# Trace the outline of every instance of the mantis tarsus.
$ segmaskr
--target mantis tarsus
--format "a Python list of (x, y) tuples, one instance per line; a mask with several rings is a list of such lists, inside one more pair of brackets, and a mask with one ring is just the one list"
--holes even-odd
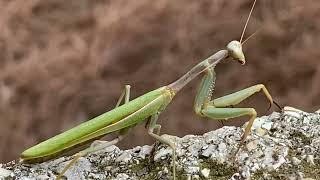
[[(106, 135), (114, 132), (118, 132), (118, 137), (108, 142), (104, 142), (94, 147), (90, 147), (75, 154), (73, 159), (64, 169), (57, 178), (59, 178), (64, 174), (69, 167), (77, 161), (80, 157), (92, 152), (97, 151), (117, 143), (123, 139), (127, 133), (129, 129), (146, 119), (151, 118), (147, 128), (149, 134), (157, 140), (171, 147), (173, 151), (172, 155), (173, 163), (173, 179), (175, 179), (175, 144), (169, 140), (159, 135), (161, 126), (157, 122), (158, 116), (166, 107), (180, 90), (193, 79), (200, 74), (204, 74), (195, 99), (194, 110), (198, 115), (208, 117), (212, 119), (228, 119), (247, 115), (250, 116), (249, 122), (241, 138), (240, 147), (248, 135), (254, 120), (257, 114), (254, 108), (229, 108), (229, 106), (235, 105), (257, 92), (262, 90), (270, 102), (270, 106), (274, 101), (265, 86), (261, 84), (256, 85), (234, 93), (212, 100), (211, 97), (212, 91), (215, 85), (215, 78), (214, 67), (220, 62), (225, 59), (230, 59), (238, 61), (243, 65), (245, 64), (245, 57), (242, 48), (242, 39), (248, 22), (255, 4), (255, 0), (242, 33), (240, 41), (235, 40), (230, 42), (225, 50), (221, 50), (199, 63), (179, 79), (172, 83), (147, 93), (133, 100), (129, 101), (130, 93), (130, 85), (126, 86), (119, 99), (115, 108), (78, 126), (36, 145), (24, 151), (21, 155), (21, 161), (24, 163), (42, 162), (56, 157), (68, 151), (77, 147), (94, 141)], [(124, 98), (124, 104), (120, 105), (123, 100)]]

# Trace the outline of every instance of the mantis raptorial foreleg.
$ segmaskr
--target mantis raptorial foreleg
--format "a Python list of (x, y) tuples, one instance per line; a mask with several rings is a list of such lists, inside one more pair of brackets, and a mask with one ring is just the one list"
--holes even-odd
[(256, 93), (262, 90), (265, 95), (271, 104), (274, 103), (281, 109), (273, 100), (270, 94), (263, 84), (258, 84), (236, 92), (213, 100), (211, 100), (211, 94), (214, 86), (215, 80), (215, 74), (213, 68), (209, 68), (206, 72), (200, 84), (194, 105), (194, 108), (197, 114), (217, 120), (227, 120), (231, 118), (239, 117), (244, 116), (250, 116), (249, 122), (241, 138), (241, 143), (240, 141), (239, 149), (241, 147), (244, 141), (250, 132), (252, 126), (257, 114), (254, 108), (225, 108), (228, 107), (233, 106), (238, 104), (247, 98)]

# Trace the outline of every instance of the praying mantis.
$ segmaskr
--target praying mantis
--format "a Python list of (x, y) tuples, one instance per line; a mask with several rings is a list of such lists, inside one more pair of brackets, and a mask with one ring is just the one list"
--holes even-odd
[(172, 169), (173, 179), (175, 179), (176, 171), (175, 165), (176, 161), (175, 143), (164, 137), (160, 136), (161, 125), (157, 123), (159, 115), (173, 99), (177, 93), (193, 79), (203, 73), (203, 77), (201, 81), (195, 98), (194, 107), (196, 114), (216, 120), (223, 119), (227, 119), (244, 116), (250, 116), (249, 122), (242, 135), (238, 150), (244, 142), (249, 133), (257, 114), (254, 108), (236, 108), (230, 107), (241, 102), (250, 96), (260, 91), (262, 91), (270, 102), (270, 107), (274, 102), (279, 108), (279, 105), (273, 101), (272, 97), (264, 85), (262, 84), (255, 85), (231, 94), (215, 99), (211, 99), (213, 89), (215, 85), (215, 76), (214, 67), (223, 60), (228, 59), (238, 62), (243, 65), (246, 63), (244, 54), (242, 50), (242, 45), (246, 40), (242, 42), (243, 36), (256, 2), (255, 0), (253, 4), (243, 30), (240, 41), (234, 40), (229, 43), (225, 49), (217, 52), (206, 59), (199, 63), (179, 79), (169, 85), (158, 88), (130, 101), (130, 86), (126, 85), (114, 109), (104, 113), (65, 132), (61, 133), (22, 152), (19, 160), (23, 163), (30, 163), (41, 162), (49, 160), (59, 156), (66, 152), (99, 139), (102, 137), (111, 133), (117, 132), (118, 136), (114, 140), (102, 142), (95, 146), (83, 150), (75, 154), (73, 159), (60, 173), (57, 179), (60, 179), (67, 170), (81, 157), (115, 144), (122, 140), (125, 137), (129, 130), (144, 120), (148, 120), (148, 134), (157, 140), (171, 147), (172, 149)]

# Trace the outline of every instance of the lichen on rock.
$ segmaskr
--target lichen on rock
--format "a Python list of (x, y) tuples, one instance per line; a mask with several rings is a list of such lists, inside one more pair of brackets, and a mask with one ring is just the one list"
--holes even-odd
[[(168, 135), (162, 136), (175, 142), (176, 146), (177, 162), (176, 160), (177, 179), (272, 179), (320, 179), (320, 112), (308, 113), (302, 111), (291, 107), (285, 107), (281, 113), (275, 112), (270, 115), (257, 118), (253, 126), (252, 131), (245, 144), (235, 156), (239, 143), (239, 139), (245, 128), (226, 126), (199, 136), (193, 135), (188, 135), (181, 138)], [(117, 146), (112, 146), (100, 151), (81, 158), (65, 174), (66, 179), (119, 179), (123, 180), (136, 179), (172, 179), (172, 148), (158, 142), (151, 146), (146, 145), (127, 150), (120, 150)], [(34, 164), (28, 165), (16, 163), (15, 161), (0, 165), (0, 179), (54, 179), (56, 176), (72, 158), (70, 157), (62, 157), (58, 159), (38, 164)]]

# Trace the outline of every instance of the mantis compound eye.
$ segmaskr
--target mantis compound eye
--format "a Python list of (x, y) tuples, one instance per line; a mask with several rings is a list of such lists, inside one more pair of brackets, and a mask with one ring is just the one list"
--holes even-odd
[(237, 60), (240, 64), (244, 65), (245, 63), (245, 58), (244, 54), (242, 50), (242, 46), (240, 42), (235, 40), (233, 41), (232, 41), (227, 45), (227, 49), (230, 57), (234, 60)]

